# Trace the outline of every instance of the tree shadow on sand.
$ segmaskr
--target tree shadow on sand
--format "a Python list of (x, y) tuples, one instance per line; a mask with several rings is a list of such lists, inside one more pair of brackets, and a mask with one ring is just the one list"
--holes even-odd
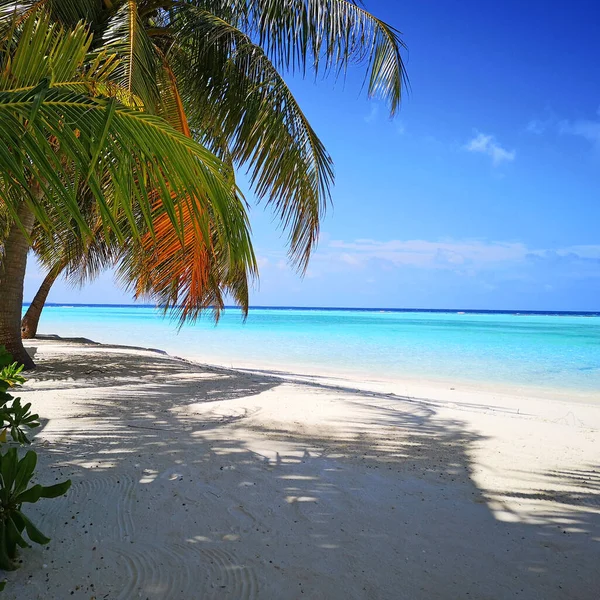
[[(139, 358), (114, 350), (81, 346), (78, 356), (55, 353), (42, 360), (29, 387), (36, 407), (49, 421), (37, 440), (43, 482), (70, 476), (74, 483), (68, 497), (32, 507), (53, 540), (49, 550), (28, 549), (24, 568), (11, 577), (7, 595), (50, 598), (76, 597), (119, 598), (274, 598), (506, 599), (510, 598), (596, 600), (600, 582), (597, 566), (600, 555), (600, 478), (597, 467), (539, 474), (539, 487), (526, 498), (514, 489), (491, 493), (476, 486), (473, 475), (473, 451), (483, 440), (459, 420), (441, 419), (432, 403), (318, 384), (305, 388), (325, 402), (343, 402), (348, 415), (343, 423), (315, 422), (314, 427), (262, 415), (261, 408), (276, 395), (282, 401), (300, 386), (270, 377), (202, 367), (158, 355)], [(44, 410), (43, 391), (61, 389), (73, 412), (56, 419)], [(546, 502), (548, 511), (536, 511), (536, 519), (526, 519), (510, 507), (512, 502)]]

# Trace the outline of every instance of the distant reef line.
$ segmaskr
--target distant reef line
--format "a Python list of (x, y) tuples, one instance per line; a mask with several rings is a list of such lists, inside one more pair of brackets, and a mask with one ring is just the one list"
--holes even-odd
[[(301, 306), (277, 306), (255, 305), (249, 306), (250, 310), (264, 310), (283, 311), (287, 310), (310, 311), (326, 311), (365, 312), (424, 313), (464, 314), (517, 315), (564, 316), (600, 316), (600, 311), (531, 310), (511, 309), (478, 309), (456, 308), (401, 308), (379, 307), (335, 307)], [(152, 308), (163, 309), (163, 307), (152, 304), (94, 304), (61, 302), (63, 303), (46, 303), (46, 307), (69, 308)], [(226, 305), (224, 309), (239, 309), (234, 305)], [(24, 307), (30, 306), (31, 302), (23, 302)]]

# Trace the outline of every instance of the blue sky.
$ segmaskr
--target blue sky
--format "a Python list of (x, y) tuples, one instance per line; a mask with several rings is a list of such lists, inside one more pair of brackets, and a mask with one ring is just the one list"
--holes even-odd
[[(600, 79), (596, 76), (600, 55), (597, 39), (600, 6), (593, 2), (485, 2), (366, 0), (366, 8), (402, 31), (409, 50), (406, 56), (411, 88), (395, 121), (389, 120), (384, 103), (367, 100), (361, 90), (361, 71), (353, 69), (344, 81), (287, 78), (297, 98), (335, 160), (336, 179), (332, 206), (323, 224), (320, 244), (303, 279), (286, 264), (285, 239), (269, 211), (255, 206), (251, 212), (255, 247), (261, 267), (260, 283), (251, 295), (253, 305), (345, 306), (571, 310), (600, 310)], [(50, 302), (129, 303), (108, 272), (96, 282), (78, 291), (61, 282), (52, 290)], [(42, 276), (32, 260), (26, 282), (26, 301), (33, 296)]]

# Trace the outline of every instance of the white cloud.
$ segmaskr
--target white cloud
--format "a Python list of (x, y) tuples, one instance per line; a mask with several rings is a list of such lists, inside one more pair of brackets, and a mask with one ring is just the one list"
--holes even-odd
[(509, 151), (499, 145), (493, 136), (479, 133), (466, 144), (465, 149), (470, 152), (482, 153), (491, 157), (493, 166), (498, 166), (504, 161), (509, 162), (514, 161), (516, 154), (515, 150)]
[[(530, 133), (540, 135), (546, 133), (556, 133), (580, 137), (588, 141), (596, 148), (600, 150), (600, 119), (577, 119), (573, 120), (563, 119), (559, 119), (554, 113), (550, 113), (549, 117), (545, 119), (532, 119), (527, 125), (526, 130)], [(599, 118), (600, 116), (600, 108), (597, 112)]]
[(579, 258), (596, 260), (600, 260), (600, 245), (576, 245), (557, 250), (557, 254), (561, 256), (575, 256)]
[[(532, 272), (547, 273), (549, 277), (567, 276), (574, 279), (584, 277), (600, 278), (600, 244), (574, 245), (550, 248), (533, 247), (519, 241), (489, 241), (477, 239), (458, 240), (454, 239), (432, 240), (416, 239), (402, 240), (398, 239), (386, 240), (363, 239), (347, 240), (337, 239), (321, 245), (312, 256), (309, 269), (305, 274), (306, 281), (320, 278), (325, 282), (334, 275), (348, 274), (352, 280), (364, 282), (380, 273), (386, 278), (393, 276), (395, 272), (419, 272), (424, 275), (435, 273), (454, 274), (463, 278), (474, 278), (482, 276), (492, 284), (503, 274), (513, 279), (523, 277), (525, 281)], [(282, 256), (280, 251), (269, 253), (263, 250), (260, 254), (262, 260), (268, 256), (268, 261), (261, 260), (261, 272), (264, 277), (287, 287), (299, 279), (299, 274)]]
[(527, 125), (526, 130), (531, 133), (539, 135), (543, 134), (546, 130), (549, 124), (547, 121), (543, 121), (538, 119), (532, 119)]
[(327, 247), (319, 250), (312, 261), (325, 271), (340, 271), (370, 269), (376, 265), (386, 270), (406, 267), (410, 267), (425, 271), (432, 270), (454, 271), (463, 275), (472, 277), (484, 271), (495, 271), (543, 262), (549, 265), (560, 264), (576, 264), (585, 269), (588, 274), (593, 273), (600, 275), (600, 245), (576, 245), (555, 249), (531, 248), (520, 242), (511, 242), (472, 240), (447, 240), (439, 241), (417, 240), (398, 240), (380, 241), (368, 239), (360, 239), (352, 241), (333, 240)]
[(345, 263), (353, 266), (361, 264), (361, 259), (355, 254), (343, 253), (339, 255), (339, 259), (343, 262)]
[(526, 127), (527, 132), (537, 135), (541, 135), (550, 131), (556, 131), (559, 119), (552, 109), (547, 108), (544, 112), (545, 113), (542, 117), (538, 116), (529, 121)]
[(379, 105), (377, 104), (372, 104), (369, 113), (364, 119), (366, 123), (370, 124), (376, 121), (379, 111)]
[(257, 259), (258, 266), (261, 270), (262, 269), (266, 268), (270, 263), (269, 259), (266, 257), (262, 256), (258, 256)]
[(374, 259), (386, 261), (395, 265), (404, 265), (434, 269), (455, 269), (466, 265), (473, 266), (523, 260), (530, 251), (522, 243), (469, 241), (449, 241), (435, 242), (423, 240), (393, 240), (384, 242), (366, 239), (362, 239), (351, 242), (333, 241), (329, 244), (329, 251), (338, 261), (351, 266), (364, 266), (367, 261)]
[(562, 121), (559, 125), (559, 132), (563, 134), (568, 134), (582, 137), (590, 142), (595, 146), (600, 147), (600, 121), (588, 120), (578, 120), (574, 121)]

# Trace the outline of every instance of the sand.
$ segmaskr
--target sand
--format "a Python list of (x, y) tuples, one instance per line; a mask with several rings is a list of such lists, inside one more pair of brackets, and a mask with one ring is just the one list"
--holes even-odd
[(157, 352), (63, 341), (33, 340), (29, 345), (39, 365), (21, 394), (32, 403), (44, 421), (33, 442), (40, 456), (39, 481), (47, 484), (69, 477), (74, 483), (66, 498), (41, 501), (27, 512), (52, 539), (51, 545), (23, 550), (23, 567), (8, 576), (5, 598), (166, 599), (484, 599), (597, 600), (600, 596), (600, 403), (579, 398), (574, 401), (511, 392), (429, 386), (426, 382), (371, 383), (321, 377), (295, 378), (198, 366)]

